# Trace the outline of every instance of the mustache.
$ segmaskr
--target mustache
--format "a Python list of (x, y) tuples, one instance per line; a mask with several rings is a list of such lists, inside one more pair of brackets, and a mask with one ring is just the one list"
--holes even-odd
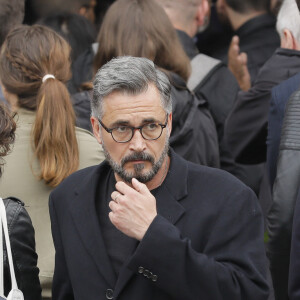
[(121, 160), (121, 164), (122, 168), (127, 162), (138, 160), (143, 161), (150, 161), (153, 165), (155, 161), (154, 158), (150, 154), (143, 152), (135, 152), (125, 157)]

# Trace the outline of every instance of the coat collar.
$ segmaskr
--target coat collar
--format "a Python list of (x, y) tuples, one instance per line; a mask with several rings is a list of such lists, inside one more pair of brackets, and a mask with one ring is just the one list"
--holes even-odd
[(274, 28), (276, 24), (276, 18), (272, 15), (266, 13), (255, 17), (251, 19), (245, 23), (239, 28), (236, 30), (236, 34), (241, 38), (246, 38), (251, 34), (260, 30), (263, 28), (269, 27)]
[[(101, 179), (101, 177), (105, 177), (110, 167), (106, 161), (95, 168), (82, 180), (82, 184), (75, 189), (75, 197), (70, 208), (71, 214), (74, 219), (74, 223), (85, 246), (98, 268), (103, 277), (111, 288), (115, 287), (115, 300), (128, 281), (135, 273), (128, 269), (126, 263), (122, 267), (116, 284), (116, 278), (107, 253), (99, 225), (95, 204), (95, 197), (97, 189), (97, 184)], [(156, 196), (157, 202), (157, 210), (159, 214), (167, 219), (174, 225), (184, 213), (184, 209), (178, 201), (187, 196), (188, 192), (187, 188), (188, 168), (186, 161), (180, 157), (172, 150), (170, 150), (171, 164), (166, 178), (161, 186), (157, 190)]]
[(91, 168), (91, 172), (86, 175), (82, 180), (81, 184), (77, 186), (74, 190), (75, 195), (74, 200), (69, 208), (80, 237), (84, 245), (94, 261), (100, 273), (107, 283), (109, 288), (113, 288), (116, 281), (116, 276), (114, 272), (107, 253), (99, 223), (96, 209), (95, 200), (98, 183), (101, 177), (105, 176), (109, 168), (108, 163), (104, 162), (95, 168)]

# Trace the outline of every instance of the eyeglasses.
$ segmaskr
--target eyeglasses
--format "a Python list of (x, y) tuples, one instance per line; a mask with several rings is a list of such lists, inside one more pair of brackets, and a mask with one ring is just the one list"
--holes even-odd
[(151, 123), (147, 123), (143, 125), (138, 127), (134, 127), (122, 125), (112, 128), (108, 128), (103, 124), (99, 118), (98, 119), (98, 120), (101, 125), (107, 132), (111, 134), (111, 135), (114, 140), (115, 141), (119, 143), (124, 143), (128, 142), (133, 138), (135, 130), (139, 130), (142, 136), (145, 140), (156, 140), (161, 136), (163, 129), (167, 126), (168, 118), (168, 114), (166, 114), (166, 120), (165, 124), (161, 124), (156, 122)]

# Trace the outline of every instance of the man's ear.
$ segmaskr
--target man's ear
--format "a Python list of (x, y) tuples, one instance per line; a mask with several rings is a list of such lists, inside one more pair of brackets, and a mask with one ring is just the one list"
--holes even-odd
[(196, 16), (197, 26), (199, 27), (204, 25), (206, 21), (206, 16), (210, 15), (209, 14), (210, 7), (208, 1), (209, 0), (202, 0), (201, 3), (202, 4), (199, 4), (197, 8), (197, 12)]
[(299, 44), (295, 38), (290, 30), (286, 29), (284, 29), (283, 32), (283, 36), (281, 38), (281, 47), (284, 48), (294, 50), (299, 50)]
[(170, 137), (172, 130), (172, 114), (171, 112), (168, 116), (167, 131), (168, 129), (169, 137)]
[(100, 143), (98, 144), (102, 144), (102, 138), (100, 132), (100, 126), (99, 122), (97, 118), (93, 116), (90, 117), (92, 118), (90, 118), (93, 130), (94, 135), (97, 140)]

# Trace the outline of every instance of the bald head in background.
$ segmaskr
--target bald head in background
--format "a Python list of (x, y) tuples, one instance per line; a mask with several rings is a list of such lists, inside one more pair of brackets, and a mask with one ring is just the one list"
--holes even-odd
[(209, 7), (208, 0), (156, 0), (164, 9), (171, 21), (174, 27), (187, 33), (190, 37), (194, 37), (198, 31), (198, 30), (205, 22), (206, 17), (209, 13)]

